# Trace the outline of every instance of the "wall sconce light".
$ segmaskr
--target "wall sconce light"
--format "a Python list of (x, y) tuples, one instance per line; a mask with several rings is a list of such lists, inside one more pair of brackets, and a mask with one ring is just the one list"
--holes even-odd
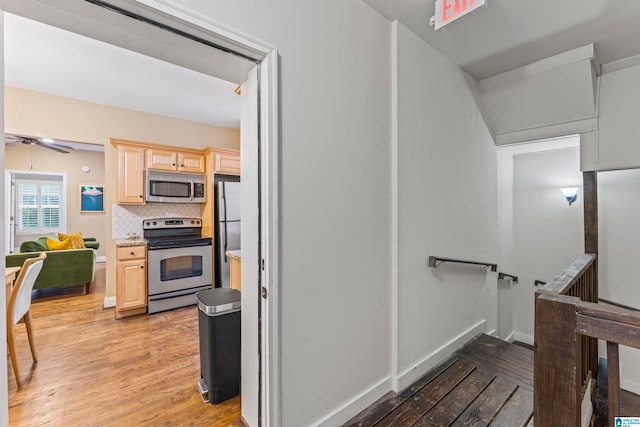
[(566, 199), (569, 204), (570, 205), (577, 200), (577, 195), (579, 188), (580, 187), (568, 187), (564, 188), (561, 188), (560, 190)]

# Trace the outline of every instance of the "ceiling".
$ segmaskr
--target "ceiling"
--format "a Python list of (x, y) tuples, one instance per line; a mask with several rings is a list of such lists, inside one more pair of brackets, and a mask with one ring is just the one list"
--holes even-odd
[(5, 83), (10, 86), (96, 103), (187, 120), (210, 125), (239, 129), (240, 117), (240, 97), (234, 93), (237, 84), (218, 79), (205, 74), (44, 24), (11, 14), (5, 13)]
[[(234, 93), (236, 84), (211, 77), (202, 73), (14, 15), (5, 13), (5, 80), (8, 85), (87, 101), (225, 127), (240, 128), (240, 97)], [(478, 80), (578, 47), (594, 43), (601, 64), (640, 54), (640, 0), (488, 0), (486, 5), (437, 32), (428, 23), (435, 10), (435, 0), (363, 0), (391, 20), (398, 20)]]
[[(450, 24), (443, 30), (436, 31), (428, 24), (435, 11), (435, 0), (363, 0), (390, 20), (397, 20), (478, 80), (534, 62), (547, 57), (589, 44), (594, 43), (600, 63), (604, 64), (640, 54), (640, 0), (486, 0), (486, 5)], [(446, 0), (451, 5), (459, 0)]]

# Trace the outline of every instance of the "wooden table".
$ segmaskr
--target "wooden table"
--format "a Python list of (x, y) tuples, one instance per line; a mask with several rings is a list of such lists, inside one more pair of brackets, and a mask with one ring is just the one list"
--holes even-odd
[(5, 269), (6, 287), (6, 301), (8, 302), (13, 282), (15, 280), (17, 273), (20, 269), (20, 267), (6, 267)]

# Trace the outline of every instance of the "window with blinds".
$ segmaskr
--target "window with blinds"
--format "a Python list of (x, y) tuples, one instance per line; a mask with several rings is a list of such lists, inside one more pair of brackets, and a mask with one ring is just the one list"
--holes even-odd
[(61, 227), (61, 216), (62, 180), (54, 179), (39, 179), (15, 179), (15, 193), (16, 197), (15, 206), (15, 216), (16, 234), (27, 234), (44, 233), (60, 231)]

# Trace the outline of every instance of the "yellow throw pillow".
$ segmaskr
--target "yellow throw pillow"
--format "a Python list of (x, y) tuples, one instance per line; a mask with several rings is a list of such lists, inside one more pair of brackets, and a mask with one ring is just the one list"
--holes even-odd
[(58, 238), (62, 241), (68, 239), (72, 240), (71, 241), (72, 247), (74, 249), (80, 249), (85, 248), (84, 241), (81, 232), (77, 232), (69, 235), (62, 233), (58, 233)]
[(71, 239), (66, 239), (59, 241), (48, 238), (47, 239), (47, 244), (48, 250), (58, 250), (73, 249)]

